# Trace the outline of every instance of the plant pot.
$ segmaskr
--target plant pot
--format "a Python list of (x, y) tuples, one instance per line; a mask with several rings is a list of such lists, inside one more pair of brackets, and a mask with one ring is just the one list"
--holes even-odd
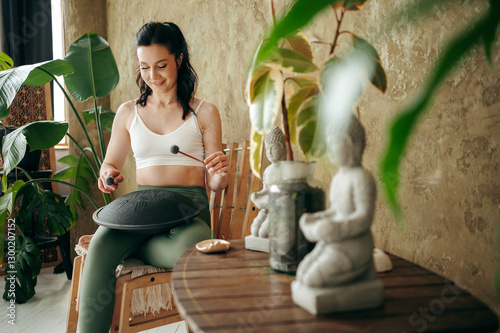
[(314, 168), (315, 163), (310, 163), (295, 161), (283, 161), (279, 163), (281, 179), (270, 186), (269, 202), (270, 244), (270, 267), (277, 271), (294, 274), (300, 261), (312, 250), (314, 244), (307, 241), (299, 227), (299, 219), (303, 213), (317, 212), (325, 209), (325, 194), (319, 182), (313, 178)]
[[(40, 167), (40, 163), (42, 151), (38, 150), (30, 151), (29, 145), (26, 145), (26, 150), (25, 154), (23, 158), (17, 166), (27, 171), (38, 171)], [(3, 139), (5, 135), (5, 128), (0, 127), (0, 153), (2, 152), (3, 144)], [(11, 127), (6, 127), (7, 133), (8, 134), (14, 131), (17, 128)], [(3, 159), (3, 153), (2, 156)]]

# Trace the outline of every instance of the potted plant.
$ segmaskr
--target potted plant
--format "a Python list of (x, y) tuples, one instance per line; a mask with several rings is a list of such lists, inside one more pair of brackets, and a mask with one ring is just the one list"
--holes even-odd
[[(53, 80), (62, 91), (87, 141), (86, 147), (79, 144), (74, 137), (74, 133), (68, 133), (68, 123), (53, 121), (39, 121), (27, 124), (6, 135), (3, 139), (2, 155), (4, 162), (4, 175), (2, 179), (2, 189), (3, 195), (0, 199), (0, 227), (3, 228), (6, 217), (12, 216), (16, 199), (22, 196), (31, 200), (23, 200), (15, 224), (17, 234), (12, 243), (15, 247), (15, 251), (9, 254), (9, 261), (12, 253), (15, 266), (9, 268), (16, 271), (16, 302), (25, 302), (35, 294), (36, 277), (40, 271), (41, 263), (38, 249), (30, 237), (24, 237), (25, 232), (35, 231), (42, 232), (41, 227), (45, 222), (50, 233), (62, 234), (74, 225), (78, 219), (77, 208), (84, 205), (82, 195), (86, 197), (97, 210), (98, 206), (90, 194), (89, 184), (94, 183), (98, 178), (99, 170), (105, 155), (105, 146), (103, 131), (110, 131), (114, 112), (97, 105), (96, 99), (106, 96), (116, 87), (119, 77), (117, 66), (108, 42), (96, 33), (83, 35), (71, 45), (64, 60), (54, 60), (23, 66), (0, 72), (0, 81), (2, 85), (0, 92), (0, 121), (9, 115), (8, 108), (22, 84), (33, 86), (40, 86)], [(79, 156), (69, 155), (64, 157), (59, 161), (70, 166), (54, 174), (52, 179), (31, 179), (27, 172), (28, 181), (17, 180), (9, 188), (5, 176), (12, 170), (17, 169), (24, 172), (19, 166), (27, 146), (32, 150), (47, 149), (56, 145), (66, 134), (80, 152)], [(71, 192), (66, 199), (51, 191), (44, 190), (38, 185), (44, 182), (58, 182), (70, 186)], [(64, 76), (65, 84), (70, 94), (78, 101), (93, 100), (94, 108), (80, 113), (76, 109), (67, 92), (59, 82), (55, 80), (56, 76)], [(87, 126), (93, 119), (97, 126), (99, 151), (89, 136)], [(111, 199), (109, 195), (103, 194), (105, 203), (109, 203)], [(5, 292), (4, 299), (14, 298)], [(74, 178), (74, 182), (66, 181)], [(0, 245), (3, 247), (3, 237)]]
[[(343, 121), (342, 115), (350, 111), (362, 91), (362, 86), (367, 74), (374, 86), (385, 92), (387, 85), (385, 73), (376, 50), (367, 41), (350, 31), (342, 30), (341, 26), (346, 13), (357, 11), (368, 1), (321, 1), (313, 3), (298, 0), (287, 14), (274, 27), (255, 53), (247, 82), (247, 102), (249, 106), (252, 129), (252, 141), (251, 164), (254, 172), (259, 173), (261, 162), (263, 137), (271, 128), (281, 112), (284, 129), (288, 162), (280, 162), (282, 180), (270, 186), (269, 216), (270, 232), (270, 257), (271, 267), (282, 272), (295, 272), (298, 264), (312, 247), (305, 239), (298, 227), (298, 221), (302, 213), (319, 211), (325, 209), (325, 196), (318, 183), (313, 180), (314, 164), (310, 165), (294, 161), (292, 144), (297, 145), (303, 153), (307, 162), (312, 158), (322, 157), (326, 150), (326, 130), (333, 128), (332, 116), (337, 121), (336, 126)], [(304, 22), (313, 18), (315, 12), (329, 5), (335, 14), (336, 28), (332, 43), (313, 37), (313, 41), (329, 48), (329, 56), (324, 63), (315, 63), (313, 59), (312, 43), (306, 34), (298, 31)], [(351, 93), (341, 96), (333, 90), (346, 78), (345, 68), (352, 69), (349, 73), (349, 79), (354, 81), (351, 85)], [(348, 51), (338, 54), (338, 42), (341, 35), (350, 36), (351, 46)], [(271, 0), (271, 10), (274, 22), (274, 6)], [(309, 10), (311, 6), (315, 7), (313, 11)]]

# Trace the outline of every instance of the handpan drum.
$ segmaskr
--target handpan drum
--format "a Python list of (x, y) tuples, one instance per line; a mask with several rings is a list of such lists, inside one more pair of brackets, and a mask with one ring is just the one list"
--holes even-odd
[(94, 212), (93, 219), (99, 225), (113, 229), (136, 232), (144, 234), (154, 234), (163, 232), (171, 228), (184, 223), (188, 223), (202, 211), (204, 205), (180, 194), (166, 190), (152, 189), (132, 192), (122, 196)]

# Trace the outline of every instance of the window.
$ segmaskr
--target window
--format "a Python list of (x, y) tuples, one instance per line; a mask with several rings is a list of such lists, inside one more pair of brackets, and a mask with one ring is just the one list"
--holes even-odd
[[(52, 31), (53, 51), (53, 59), (64, 59), (63, 29), (62, 8), (62, 0), (51, 0)], [(54, 82), (53, 90), (54, 94), (53, 113), (54, 120), (59, 121), (66, 121), (67, 119), (66, 106), (65, 108), (66, 103), (65, 98), (60, 88)], [(67, 148), (68, 144), (66, 136), (55, 148)], [(58, 77), (58, 82), (64, 87), (64, 81), (62, 77)]]

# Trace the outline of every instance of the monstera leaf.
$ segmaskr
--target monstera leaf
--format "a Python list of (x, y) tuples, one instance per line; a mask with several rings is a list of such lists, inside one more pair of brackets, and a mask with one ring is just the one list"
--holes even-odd
[[(12, 268), (9, 260), (8, 264), (7, 274), (5, 275), (6, 287), (3, 296), (5, 300), (15, 299), (16, 303), (24, 303), (35, 295), (35, 287), (37, 283), (37, 277), (40, 272), (42, 264), (40, 257), (40, 250), (31, 238), (27, 237), (22, 238), (16, 234), (15, 239), (16, 250), (15, 248), (15, 263)], [(10, 286), (14, 286), (15, 294), (12, 293)], [(14, 271), (16, 273), (8, 273), (10, 271)]]

